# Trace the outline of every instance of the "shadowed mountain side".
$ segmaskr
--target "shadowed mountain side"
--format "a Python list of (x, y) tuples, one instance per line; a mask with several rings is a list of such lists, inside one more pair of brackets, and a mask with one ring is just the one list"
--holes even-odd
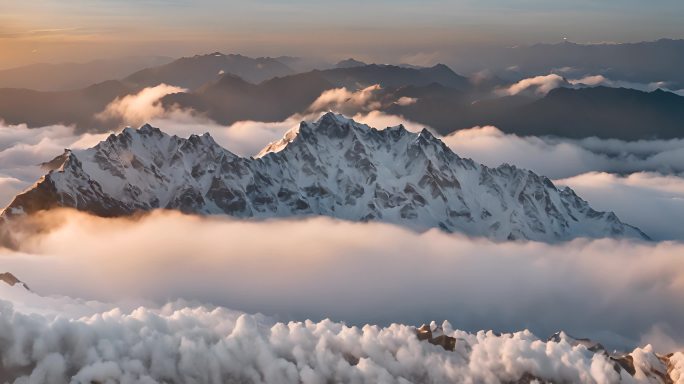
[(324, 91), (336, 87), (316, 72), (300, 74), (268, 80), (258, 85), (251, 84), (236, 76), (230, 75), (224, 75), (219, 81), (204, 86), (192, 93), (179, 93), (166, 96), (162, 100), (163, 105), (167, 108), (178, 106), (184, 108), (190, 108), (199, 112), (222, 124), (229, 124), (242, 120), (271, 121), (281, 121), (295, 113), (303, 111), (309, 107)]
[(241, 120), (280, 121), (296, 113), (303, 112), (326, 90), (343, 87), (353, 90), (376, 84), (393, 89), (397, 87), (425, 87), (425, 93), (437, 88), (443, 89), (445, 94), (462, 94), (460, 90), (469, 86), (468, 80), (456, 74), (447, 67), (440, 65), (430, 68), (413, 69), (394, 66), (373, 64), (369, 65), (320, 71), (316, 70), (310, 72), (271, 79), (255, 85), (236, 76), (225, 74), (218, 81), (207, 84), (190, 93), (168, 95), (161, 100), (166, 108), (177, 106), (183, 108), (191, 108), (222, 124), (230, 124)]
[(573, 89), (559, 88), (551, 91), (547, 96), (504, 115), (496, 124), (506, 131), (524, 135), (553, 135), (574, 138), (597, 136), (603, 138), (617, 138), (625, 140), (633, 140), (657, 138), (664, 139), (684, 137), (684, 97), (660, 90), (648, 92), (622, 88), (594, 87), (596, 88)]
[(671, 89), (684, 89), (684, 73), (681, 69), (684, 65), (684, 40), (661, 39), (656, 41), (646, 42), (614, 44), (577, 44), (569, 42), (554, 44), (539, 44), (506, 48), (496, 48), (456, 58), (458, 70), (468, 72), (489, 69), (503, 76), (527, 77), (559, 70), (581, 74), (601, 74), (609, 78), (644, 83), (659, 81), (669, 82)]
[(409, 105), (394, 105), (387, 107), (386, 112), (404, 116), (408, 119), (426, 124), (445, 135), (457, 130), (475, 126), (494, 125), (506, 132), (523, 136), (532, 135), (548, 135), (572, 138), (598, 137), (634, 140), (658, 138), (663, 139), (684, 137), (684, 97), (660, 90), (645, 92), (631, 89), (600, 87), (576, 89), (560, 88), (553, 90), (547, 95), (538, 99), (521, 95), (487, 99), (472, 102), (468, 96), (455, 91), (432, 86), (428, 88), (405, 88), (397, 91), (397, 96), (417, 98), (416, 102)]
[(368, 64), (353, 58), (347, 58), (349, 59), (342, 60), (338, 62), (335, 66), (335, 68), (349, 68), (368, 65)]
[(336, 86), (351, 89), (363, 88), (371, 85), (378, 84), (384, 87), (425, 86), (436, 83), (446, 87), (458, 89), (468, 89), (470, 84), (468, 79), (455, 73), (447, 65), (440, 64), (427, 68), (412, 68), (390, 65), (371, 64), (363, 66), (355, 66), (325, 70), (319, 72), (323, 77)]
[(155, 86), (162, 83), (173, 85), (189, 89), (195, 89), (209, 82), (215, 81), (224, 74), (232, 74), (252, 83), (258, 83), (279, 76), (294, 74), (293, 70), (286, 65), (272, 58), (254, 58), (233, 54), (225, 55), (217, 52), (209, 54), (182, 58), (165, 65), (145, 69), (132, 74), (123, 80), (140, 87)]
[(95, 118), (96, 114), (103, 111), (108, 104), (117, 98), (140, 91), (139, 89), (126, 84), (120, 81), (112, 80), (93, 85), (83, 89), (68, 91), (46, 92), (24, 89), (8, 88), (0, 89), (0, 119), (9, 124), (26, 124), (30, 127), (38, 127), (57, 124), (74, 125), (78, 131), (106, 131), (119, 126), (120, 122), (112, 121), (106, 123)]

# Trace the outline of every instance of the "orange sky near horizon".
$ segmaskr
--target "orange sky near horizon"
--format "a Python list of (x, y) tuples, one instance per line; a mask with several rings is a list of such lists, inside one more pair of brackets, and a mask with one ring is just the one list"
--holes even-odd
[(570, 4), (560, 0), (346, 0), (228, 0), (2, 0), (0, 4), (0, 69), (39, 62), (83, 61), (126, 56), (179, 56), (216, 51), (253, 55), (292, 55), (325, 57), (374, 56), (377, 61), (390, 60), (406, 55), (422, 55), (474, 46), (524, 44), (561, 41), (565, 37), (576, 42), (655, 40), (659, 38), (684, 38), (684, 3), (679, 0), (660, 0), (657, 6), (636, 0), (576, 0)]

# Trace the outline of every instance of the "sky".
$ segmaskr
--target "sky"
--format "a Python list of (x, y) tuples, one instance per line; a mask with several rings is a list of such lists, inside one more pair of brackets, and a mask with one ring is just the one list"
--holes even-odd
[(323, 1), (301, 0), (233, 0), (3, 0), (0, 4), (0, 69), (37, 62), (81, 61), (114, 56), (139, 55), (181, 56), (217, 50), (255, 55), (296, 55), (400, 59), (404, 56), (427, 55), (436, 51), (457, 53), (463, 49), (488, 45), (530, 44), (540, 42), (559, 42), (565, 38), (577, 42), (620, 42), (653, 40), (661, 38), (684, 38), (684, 28), (680, 22), (684, 16), (684, 3), (677, 0), (661, 0), (646, 2), (635, 0), (577, 0), (569, 1), (547, 0), (421, 0), (337, 0)]

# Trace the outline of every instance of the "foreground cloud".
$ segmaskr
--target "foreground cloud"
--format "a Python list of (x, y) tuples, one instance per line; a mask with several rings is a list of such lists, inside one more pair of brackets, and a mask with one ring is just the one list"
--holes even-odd
[[(445, 333), (456, 339), (453, 352), (417, 339), (414, 327), (396, 324), (385, 327), (367, 325), (356, 327), (330, 321), (277, 322), (259, 315), (250, 315), (231, 310), (173, 302), (160, 308), (142, 306), (132, 310), (64, 298), (39, 298), (18, 287), (10, 287), (3, 284), (0, 289), (4, 301), (0, 301), (0, 326), (3, 331), (0, 346), (0, 370), (5, 381), (15, 379), (15, 383), (106, 382), (139, 383), (177, 382), (208, 383), (230, 382), (273, 383), (371, 382), (376, 383), (441, 382), (517, 382), (522, 376), (555, 382), (591, 383), (644, 382), (668, 368), (656, 358), (651, 346), (636, 349), (631, 353), (635, 370), (634, 379), (622, 369), (619, 374), (614, 363), (606, 355), (590, 353), (584, 346), (572, 346), (565, 337), (558, 341), (542, 341), (527, 331), (498, 335), (491, 332), (469, 333), (453, 329), (447, 321), (441, 324)], [(66, 307), (58, 316), (35, 313), (22, 304), (27, 301), (44, 306), (60, 304)], [(684, 354), (677, 353), (671, 357), (672, 371), (662, 373), (678, 379), (684, 372)], [(13, 308), (12, 301), (24, 307)], [(69, 310), (80, 312), (75, 317)]]
[[(608, 383), (633, 380), (624, 370), (619, 374), (609, 357), (588, 352), (584, 346), (571, 346), (566, 340), (543, 342), (527, 331), (498, 336), (490, 332), (468, 333), (452, 329), (448, 322), (443, 323), (445, 333), (456, 338), (455, 350), (451, 352), (417, 339), (413, 327), (396, 324), (386, 327), (371, 326), (353, 327), (327, 320), (283, 323), (226, 309), (172, 303), (160, 308), (140, 307), (130, 312), (117, 308), (94, 310), (92, 314), (81, 317), (70, 317), (67, 313), (58, 318), (16, 311), (9, 302), (0, 301), (0, 325), (5, 330), (0, 350), (3, 357), (0, 368), (5, 379), (16, 379), (15, 383), (98, 382), (148, 383), (167, 382), (248, 382), (252, 383), (395, 382), (487, 382), (516, 381), (525, 375), (555, 382)], [(636, 379), (645, 383), (654, 369), (665, 369), (653, 357), (652, 347), (633, 350)], [(672, 357), (674, 378), (681, 375), (684, 354), (678, 353)], [(0, 286), (0, 292), (17, 300), (27, 297), (14, 289)], [(91, 307), (77, 302), (70, 307)]]
[(630, 347), (646, 342), (662, 343), (663, 337), (653, 332), (655, 326), (669, 336), (670, 342), (681, 346), (684, 340), (675, 330), (684, 328), (684, 264), (681, 259), (684, 249), (681, 243), (648, 243), (607, 240), (579, 240), (559, 245), (535, 243), (497, 243), (434, 231), (419, 234), (389, 225), (341, 222), (322, 218), (303, 220), (236, 221), (224, 218), (203, 218), (158, 212), (137, 220), (96, 218), (70, 211), (55, 211), (39, 219), (52, 230), (40, 233), (31, 226), (21, 238), (21, 253), (5, 251), (0, 257), (0, 265), (24, 279), (38, 293), (67, 295), (107, 301), (144, 298), (161, 302), (178, 297), (221, 305), (253, 313), (260, 312), (286, 319), (322, 319), (328, 317), (353, 324), (402, 322), (415, 325), (435, 319), (448, 319), (458, 328), (472, 331), (483, 329), (513, 331), (527, 328), (544, 337), (560, 329), (601, 341), (612, 347)]

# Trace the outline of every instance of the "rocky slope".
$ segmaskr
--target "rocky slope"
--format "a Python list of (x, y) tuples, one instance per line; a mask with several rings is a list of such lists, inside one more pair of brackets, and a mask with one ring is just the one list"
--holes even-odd
[(241, 158), (221, 147), (207, 134), (186, 139), (168, 135), (148, 124), (137, 130), (128, 128), (87, 150), (64, 152), (63, 161), (26, 192), (17, 196), (2, 214), (7, 217), (58, 207), (71, 207), (104, 216), (116, 216), (162, 208), (198, 214), (226, 214), (231, 216), (260, 218), (323, 215), (354, 221), (380, 221), (398, 224), (418, 230), (434, 228), (499, 239), (565, 240), (577, 237), (624, 237), (647, 238), (639, 229), (623, 223), (612, 213), (595, 211), (569, 188), (557, 188), (548, 178), (508, 165), (490, 168), (460, 157), (426, 130), (415, 134), (400, 126), (377, 130), (329, 112), (315, 123), (303, 122), (297, 130), (289, 132), (281, 141), (270, 144), (255, 158)]

